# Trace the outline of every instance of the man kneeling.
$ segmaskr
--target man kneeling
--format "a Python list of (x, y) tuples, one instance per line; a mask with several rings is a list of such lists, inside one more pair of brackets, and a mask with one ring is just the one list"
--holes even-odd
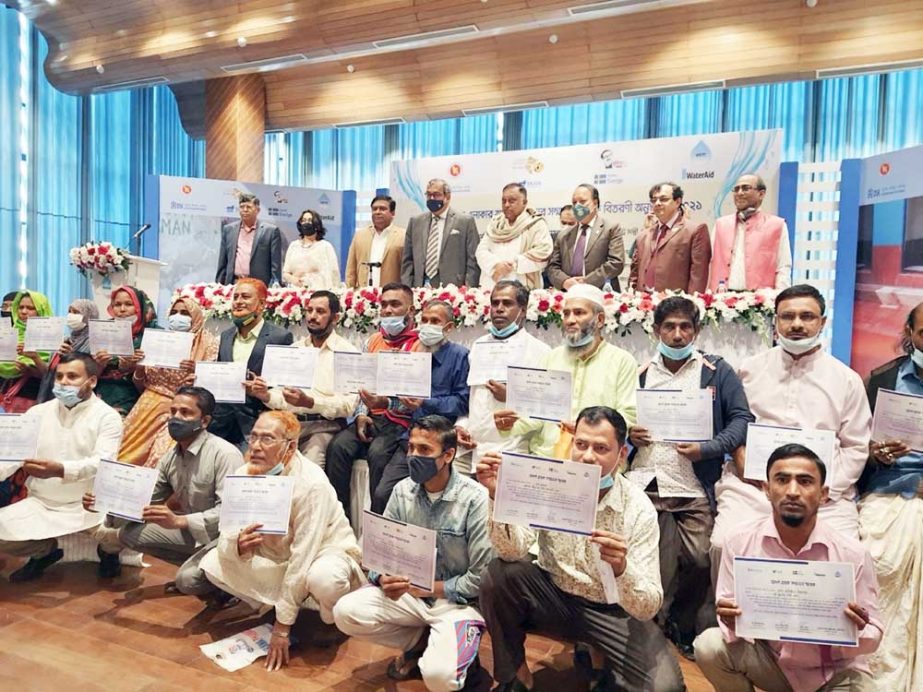
[(453, 465), (457, 447), (456, 431), (449, 420), (439, 415), (428, 415), (416, 420), (409, 434), (408, 453), (410, 476), (396, 485), (384, 512), (385, 517), (437, 531), (436, 582), (432, 593), (411, 586), (407, 576), (368, 574), (373, 584), (341, 599), (334, 610), (337, 627), (346, 634), (402, 650), (403, 654), (389, 665), (388, 674), (392, 679), (405, 680), (420, 672), (429, 691), (458, 690), (475, 680), (475, 662), (484, 621), (475, 607), (482, 573), (494, 554), (486, 534), (488, 497), (477, 483), (455, 471)]
[(217, 546), (202, 559), (200, 566), (209, 581), (221, 590), (238, 597), (255, 609), (267, 606), (275, 607), (275, 618), (266, 668), (276, 670), (289, 661), (289, 633), (302, 607), (316, 605), (324, 622), (333, 623), (332, 610), (337, 601), (362, 583), (361, 556), (358, 544), (333, 489), (322, 469), (297, 451), (301, 427), (291, 412), (271, 411), (260, 415), (250, 434), (246, 465), (236, 472), (240, 475), (283, 475), (295, 477), (288, 531), (284, 536), (261, 534), (257, 523), (238, 531), (221, 533)]
[[(481, 605), (491, 638), (497, 690), (529, 691), (534, 683), (525, 658), (524, 644), (527, 631), (543, 632), (592, 645), (605, 659), (605, 668), (593, 670), (593, 690), (623, 689), (664, 691), (685, 689), (679, 667), (660, 630), (652, 620), (661, 606), (663, 597), (659, 567), (659, 531), (656, 511), (646, 494), (618, 472), (626, 457), (627, 422), (614, 409), (600, 405), (583, 409), (577, 417), (571, 461), (601, 466), (601, 479), (593, 536), (533, 529), (489, 521), (490, 538), (499, 558), (490, 564), (481, 586)], [(477, 477), (494, 498), (501, 458), (499, 453), (486, 453), (478, 463)], [(600, 569), (611, 569), (619, 594), (615, 602), (607, 595)], [(537, 538), (538, 561), (528, 562), (529, 550)]]

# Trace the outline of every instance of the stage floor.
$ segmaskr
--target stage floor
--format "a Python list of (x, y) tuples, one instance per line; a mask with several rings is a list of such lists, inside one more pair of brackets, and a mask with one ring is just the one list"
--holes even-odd
[[(293, 654), (290, 666), (270, 675), (259, 662), (235, 673), (228, 673), (206, 658), (197, 647), (260, 623), (244, 605), (223, 611), (207, 610), (197, 598), (164, 594), (163, 585), (176, 572), (173, 566), (150, 558), (151, 568), (123, 568), (123, 576), (107, 584), (97, 579), (93, 563), (57, 563), (36, 583), (13, 585), (5, 577), (22, 562), (0, 557), (0, 688), (65, 692), (168, 690), (271, 690), (280, 684), (298, 690), (378, 690), (425, 691), (421, 681), (394, 683), (384, 673), (396, 651), (347, 638), (322, 625), (316, 613), (303, 613), (295, 630), (303, 643)], [(577, 690), (586, 689), (571, 665), (570, 646), (542, 637), (528, 637), (527, 654), (539, 690)], [(679, 658), (689, 691), (702, 692), (712, 689), (696, 666)], [(490, 671), (492, 663), (488, 638), (481, 645), (482, 664)]]

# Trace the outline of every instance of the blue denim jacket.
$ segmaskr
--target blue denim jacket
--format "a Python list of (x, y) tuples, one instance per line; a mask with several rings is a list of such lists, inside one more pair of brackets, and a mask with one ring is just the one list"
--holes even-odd
[[(463, 605), (477, 598), (481, 577), (494, 554), (488, 531), (488, 495), (486, 489), (475, 481), (457, 472), (453, 468), (447, 485), (441, 497), (432, 503), (423, 486), (407, 477), (396, 485), (384, 512), (385, 517), (437, 531), (436, 581), (443, 581), (446, 599)], [(368, 578), (376, 583), (379, 575), (371, 571)]]

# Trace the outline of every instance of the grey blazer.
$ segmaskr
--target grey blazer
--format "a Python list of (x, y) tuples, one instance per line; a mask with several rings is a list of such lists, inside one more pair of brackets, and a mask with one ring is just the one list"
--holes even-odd
[[(602, 289), (608, 279), (614, 290), (619, 290), (618, 278), (624, 266), (625, 254), (622, 229), (619, 224), (597, 213), (590, 228), (585, 257), (585, 281)], [(579, 232), (579, 223), (559, 233), (555, 240), (553, 252), (547, 270), (548, 278), (556, 289), (562, 289), (565, 281), (572, 276), (571, 272), (574, 248)]]
[[(447, 210), (442, 239), (438, 273), (436, 277), (430, 277), (434, 285), (445, 285), (449, 284), (473, 286), (479, 286), (480, 269), (476, 257), (476, 252), (479, 241), (478, 231), (473, 217), (463, 213), (454, 211), (451, 207)], [(427, 212), (412, 218), (407, 226), (402, 260), (401, 274), (402, 282), (411, 287), (419, 287), (424, 286), (426, 249), (433, 214)]]
[[(280, 229), (272, 224), (260, 221), (256, 230), (250, 260), (249, 276), (260, 279), (269, 286), (274, 281), (281, 284), (282, 250), (282, 237)], [(240, 222), (225, 224), (222, 229), (216, 277), (217, 283), (228, 284), (233, 283), (238, 237), (240, 229)]]

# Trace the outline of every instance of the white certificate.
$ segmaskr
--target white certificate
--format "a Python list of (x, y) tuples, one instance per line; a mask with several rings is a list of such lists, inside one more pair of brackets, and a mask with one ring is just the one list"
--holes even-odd
[(400, 396), (427, 399), (431, 397), (432, 353), (427, 352), (378, 352), (378, 370), (375, 394), (381, 396)]
[(148, 468), (101, 458), (94, 481), (95, 510), (136, 522), (142, 522), (143, 508), (150, 505), (159, 472), (156, 468)]
[(0, 414), (0, 462), (20, 462), (26, 459), (35, 458), (38, 440), (39, 424), (37, 417), (14, 414)]
[(781, 560), (738, 556), (734, 558), (735, 601), (742, 614), (736, 618), (736, 634), (740, 638), (798, 642), (839, 646), (858, 646), (857, 626), (843, 613), (849, 602), (855, 602), (854, 564), (815, 561)]
[(133, 322), (126, 320), (98, 320), (88, 319), (89, 346), (91, 353), (95, 354), (101, 351), (105, 351), (112, 356), (132, 356), (134, 352), (133, 338), (131, 330)]
[(18, 341), (18, 332), (8, 327), (0, 328), (0, 361), (16, 361), (18, 357), (17, 349)]
[(222, 533), (236, 531), (253, 524), (263, 525), (259, 533), (286, 535), (288, 532), (295, 478), (291, 476), (239, 475), (228, 475), (225, 479), (219, 521), (219, 529)]
[(511, 365), (518, 365), (522, 363), (523, 353), (523, 346), (521, 340), (512, 341), (508, 339), (499, 341), (477, 342), (472, 345), (469, 360), (469, 373), (467, 381), (468, 386), (484, 385), (490, 380), (505, 382), (507, 378), (507, 367)]
[(246, 399), (246, 393), (243, 383), (246, 378), (247, 372), (246, 362), (207, 362), (201, 361), (195, 363), (195, 379), (196, 385), (209, 390), (215, 398), (216, 402), (229, 403), (244, 403)]
[(694, 390), (638, 389), (636, 393), (638, 426), (646, 428), (654, 441), (680, 442), (712, 440), (713, 434), (713, 390), (708, 388)]
[(879, 442), (889, 440), (899, 440), (910, 446), (914, 450), (923, 452), (923, 397), (907, 394), (885, 389), (878, 389), (872, 429), (871, 439)]
[(62, 317), (31, 317), (27, 320), (23, 347), (25, 352), (53, 352), (58, 350), (65, 338), (66, 318)]
[(435, 578), (436, 546), (437, 531), (391, 519), (363, 510), (361, 543), (362, 555), (362, 565), (383, 575), (407, 577), (412, 585), (429, 592), (433, 590)]
[(499, 469), (493, 514), (493, 521), (542, 529), (589, 535), (594, 529), (597, 510), (601, 469), (598, 465), (565, 461), (505, 452)]
[(571, 372), (509, 366), (507, 370), (507, 407), (521, 416), (550, 421), (569, 421), (572, 417), (571, 411), (572, 377)]
[(268, 345), (265, 350), (265, 354), (261, 374), (262, 379), (270, 386), (285, 386), (310, 390), (313, 386), (316, 365), (319, 349), (297, 346), (275, 345)]
[(358, 393), (361, 388), (373, 393), (377, 385), (378, 360), (376, 353), (334, 352), (334, 390), (339, 393)]
[(144, 358), (141, 362), (144, 366), (171, 368), (178, 369), (182, 360), (190, 360), (195, 333), (187, 332), (146, 328), (142, 338), (141, 349), (144, 353)]
[(826, 466), (829, 486), (830, 475), (834, 467), (832, 463), (835, 451), (836, 433), (829, 430), (807, 429), (773, 426), (754, 423), (749, 423), (747, 434), (744, 479), (766, 481), (766, 467), (769, 457), (778, 447), (793, 443), (801, 444), (812, 450)]

